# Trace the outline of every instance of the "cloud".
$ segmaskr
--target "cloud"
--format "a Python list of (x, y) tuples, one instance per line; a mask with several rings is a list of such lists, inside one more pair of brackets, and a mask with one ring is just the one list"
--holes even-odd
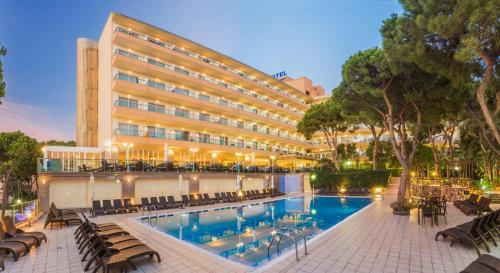
[(40, 141), (53, 139), (62, 140), (74, 140), (75, 138), (74, 120), (66, 115), (61, 115), (37, 106), (25, 104), (4, 100), (0, 107), (0, 132), (7, 132), (20, 130), (27, 135), (35, 138)]

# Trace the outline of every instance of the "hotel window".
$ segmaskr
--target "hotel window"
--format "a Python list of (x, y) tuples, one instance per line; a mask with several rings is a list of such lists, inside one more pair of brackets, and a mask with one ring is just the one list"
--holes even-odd
[(178, 140), (189, 140), (189, 131), (185, 131), (177, 130), (175, 132), (175, 139)]
[(148, 86), (160, 89), (165, 89), (165, 84), (156, 82), (151, 80), (148, 80)]
[(270, 129), (271, 128), (267, 127), (265, 129), (266, 134), (270, 134)]
[(175, 66), (175, 71), (176, 71), (183, 74), (188, 75), (189, 75), (189, 72), (186, 70), (176, 67)]
[(208, 134), (199, 134), (200, 142), (203, 143), (210, 143), (210, 135)]
[(258, 131), (258, 126), (255, 124), (253, 124), (252, 127), (253, 131)]
[(252, 109), (253, 114), (258, 114), (258, 110), (255, 108)]
[(244, 140), (242, 139), (238, 139), (237, 142), (237, 147), (242, 148), (244, 148)]
[(174, 90), (175, 93), (188, 96), (189, 95), (189, 91), (184, 89), (176, 88)]
[(237, 128), (244, 128), (244, 122), (241, 121), (237, 121)]
[(220, 135), (219, 140), (220, 145), (222, 145), (227, 146), (228, 144), (228, 137), (221, 136)]
[(228, 125), (228, 119), (226, 118), (221, 117), (219, 120), (219, 124), (224, 125)]
[(148, 103), (148, 111), (152, 112), (165, 113), (165, 106), (163, 105), (161, 105), (153, 103)]
[(131, 82), (138, 83), (138, 77), (133, 76), (122, 73), (119, 73), (118, 75), (118, 79), (123, 80), (125, 80)]
[(185, 118), (189, 117), (189, 110), (177, 108), (175, 108), (175, 115), (178, 116), (183, 117), (187, 117)]
[(242, 104), (238, 104), (237, 107), (238, 109), (243, 110), (244, 110), (244, 106)]
[(202, 100), (208, 101), (210, 97), (207, 95), (203, 94), (199, 94), (199, 99)]
[(165, 138), (165, 128), (156, 128), (156, 130), (155, 134), (157, 138)]
[(119, 97), (118, 104), (120, 106), (122, 106), (137, 109), (138, 107), (138, 100), (121, 97)]
[(118, 127), (118, 131), (120, 135), (138, 136), (138, 125), (129, 124), (123, 123), (119, 123)]
[(199, 120), (204, 121), (209, 121), (210, 117), (210, 115), (205, 113), (199, 113)]
[(252, 141), (252, 148), (254, 149), (258, 149), (258, 145), (257, 141)]
[(152, 126), (147, 126), (147, 137), (153, 137), (157, 136), (155, 134), (156, 129), (155, 131), (156, 128)]
[(221, 105), (227, 105), (228, 103), (228, 101), (223, 99), (220, 99), (219, 102)]

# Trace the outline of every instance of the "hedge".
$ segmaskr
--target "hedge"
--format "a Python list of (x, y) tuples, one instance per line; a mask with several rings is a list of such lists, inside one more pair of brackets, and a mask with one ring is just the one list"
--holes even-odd
[(310, 174), (311, 185), (313, 185), (317, 188), (330, 187), (361, 188), (386, 187), (388, 183), (390, 172), (387, 170), (377, 170), (349, 171), (344, 172), (340, 173), (333, 173), (326, 171), (321, 171), (321, 170)]

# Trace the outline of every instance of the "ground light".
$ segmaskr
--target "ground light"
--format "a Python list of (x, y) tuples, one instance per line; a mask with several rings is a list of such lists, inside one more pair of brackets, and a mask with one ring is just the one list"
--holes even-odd
[(312, 215), (316, 215), (317, 213), (316, 209), (311, 209), (311, 213)]

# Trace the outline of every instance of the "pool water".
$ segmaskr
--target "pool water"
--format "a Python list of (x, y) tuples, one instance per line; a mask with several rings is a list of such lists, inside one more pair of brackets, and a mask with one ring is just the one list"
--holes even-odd
[(262, 203), (184, 213), (162, 215), (158, 217), (140, 217), (141, 222), (169, 235), (226, 258), (243, 264), (255, 267), (269, 261), (280, 254), (290, 250), (294, 243), (289, 237), (283, 236), (278, 249), (277, 244), (277, 237), (269, 249), (267, 249), (274, 235), (281, 232), (291, 232), (301, 244), (304, 238), (309, 239), (326, 230), (371, 203), (372, 198), (356, 197), (341, 198), (337, 197), (317, 197), (312, 198), (297, 197)]

